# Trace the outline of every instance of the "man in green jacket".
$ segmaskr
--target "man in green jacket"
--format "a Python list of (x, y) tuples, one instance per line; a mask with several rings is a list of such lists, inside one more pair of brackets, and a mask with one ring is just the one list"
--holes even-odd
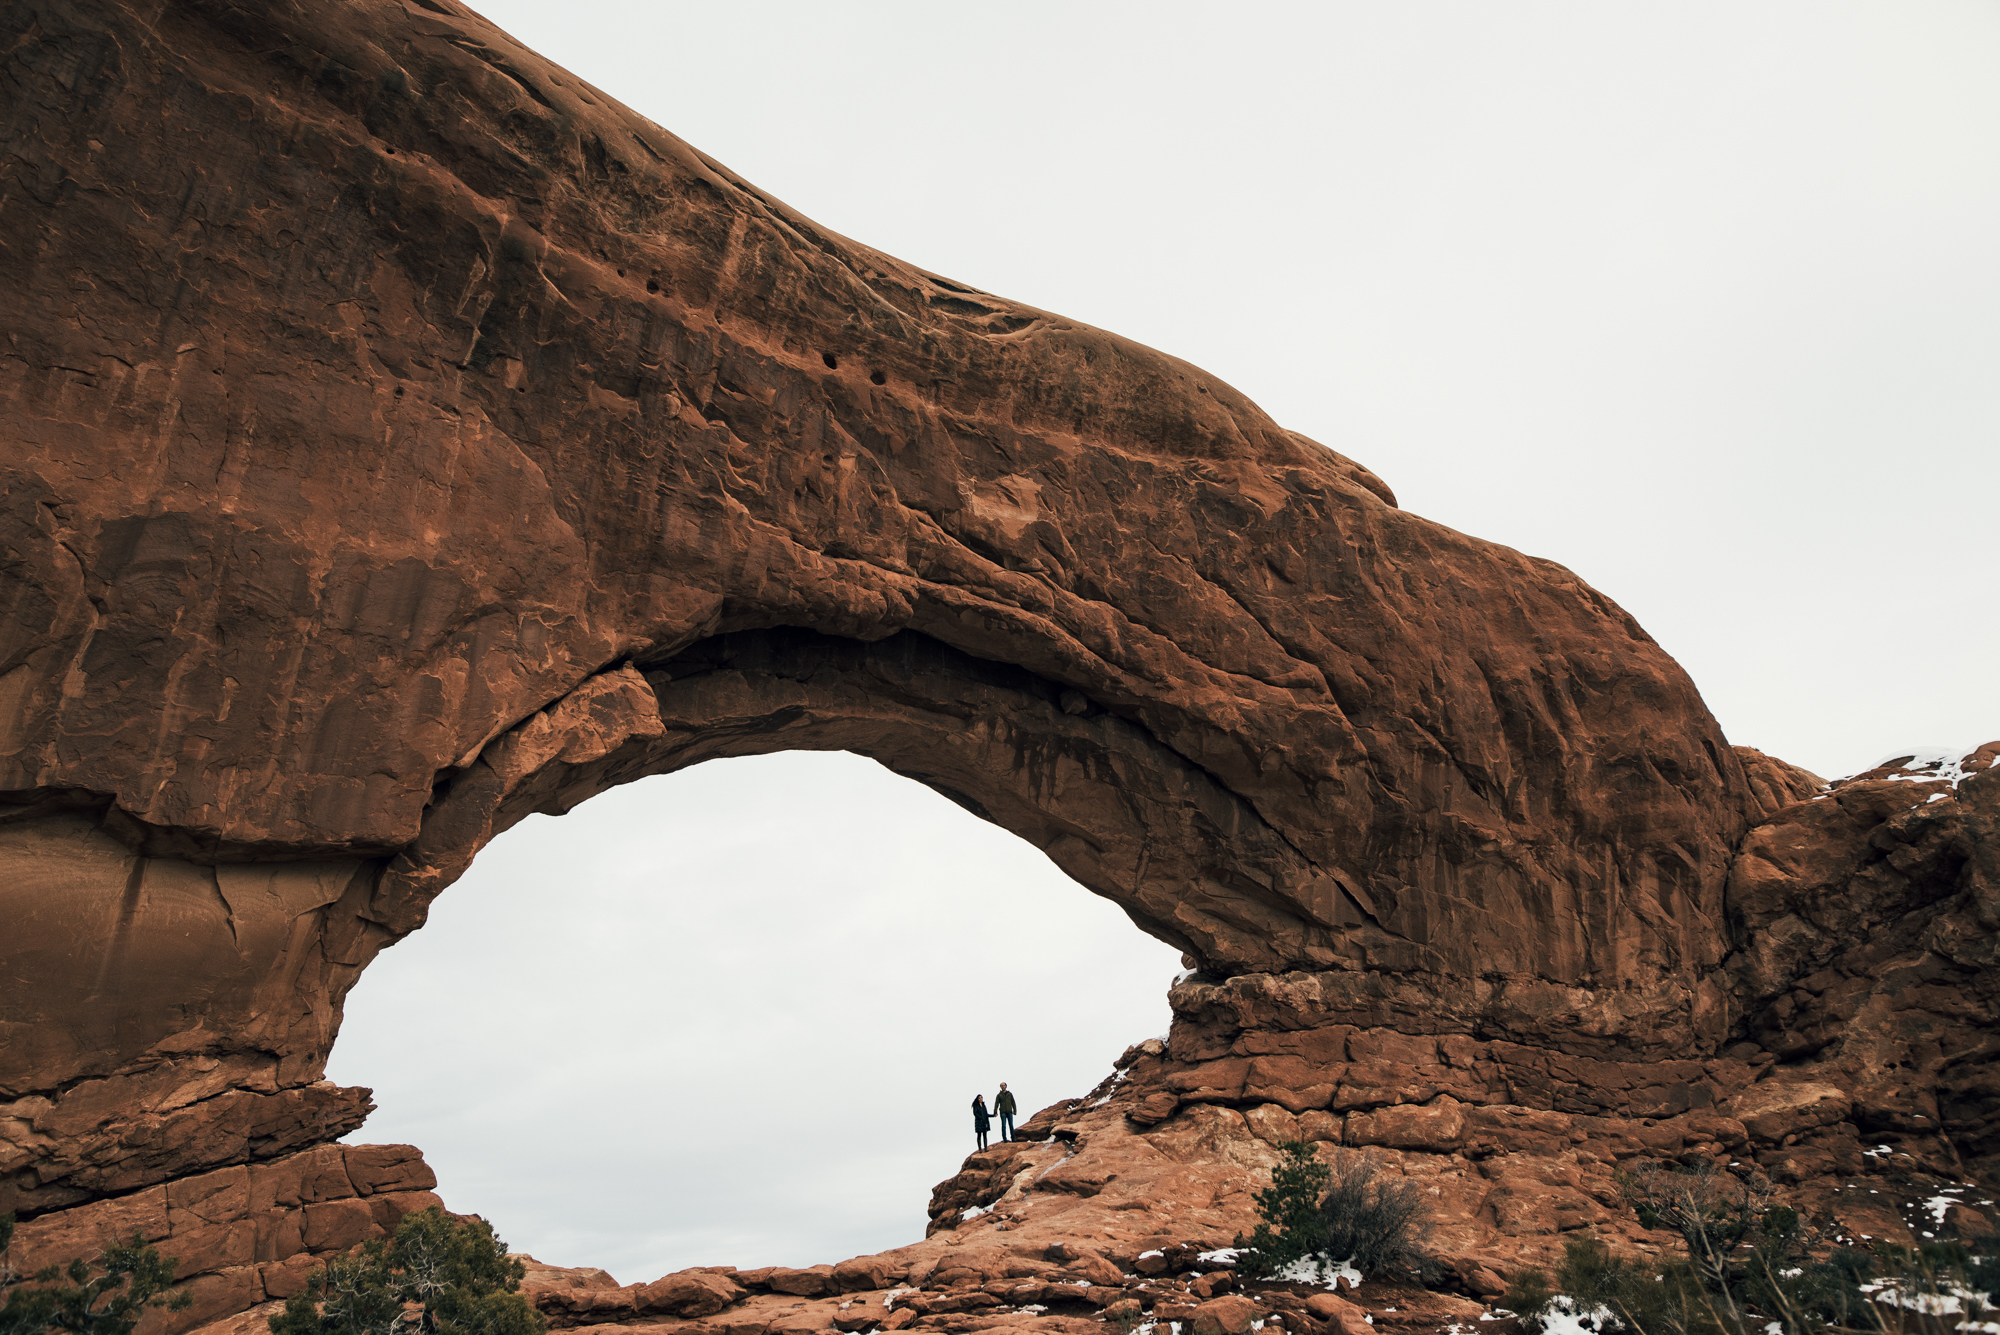
[(1009, 1090), (1006, 1082), (1001, 1082), (994, 1103), (994, 1111), (1000, 1122), (1003, 1141), (1012, 1141), (1015, 1116), (1017, 1109), (1015, 1097)]

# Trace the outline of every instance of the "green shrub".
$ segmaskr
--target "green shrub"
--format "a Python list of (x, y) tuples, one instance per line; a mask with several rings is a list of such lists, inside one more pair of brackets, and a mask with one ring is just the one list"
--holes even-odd
[(1879, 1245), (1872, 1255), (1842, 1246), (1815, 1256), (1825, 1246), (1793, 1209), (1768, 1203), (1756, 1184), (1740, 1182), (1708, 1168), (1685, 1170), (1650, 1168), (1618, 1179), (1643, 1223), (1679, 1233), (1685, 1255), (1660, 1264), (1618, 1257), (1593, 1238), (1568, 1238), (1553, 1290), (1544, 1274), (1530, 1270), (1515, 1273), (1504, 1302), (1531, 1329), (1540, 1329), (1565, 1294), (1576, 1312), (1602, 1311), (1606, 1335), (1819, 1335), (1835, 1331), (1891, 1332), (1934, 1328), (1936, 1321), (1887, 1299), (1892, 1294), (1993, 1302), (2000, 1294), (2000, 1259), (1990, 1247), (1936, 1242), (1910, 1251)]
[(1584, 1308), (1601, 1308), (1611, 1315), (1610, 1327), (1640, 1335), (1718, 1335), (1736, 1328), (1729, 1326), (1718, 1311), (1696, 1267), (1684, 1259), (1658, 1264), (1612, 1256), (1607, 1246), (1589, 1237), (1566, 1239), (1564, 1261), (1559, 1270), (1559, 1283)]
[(1338, 1171), (1319, 1161), (1312, 1143), (1294, 1142), (1279, 1146), (1286, 1159), (1273, 1173), (1272, 1187), (1255, 1195), (1261, 1221), (1248, 1241), (1238, 1234), (1236, 1245), (1248, 1253), (1237, 1260), (1238, 1268), (1250, 1279), (1275, 1275), (1304, 1260), (1322, 1276), (1344, 1262), (1369, 1275), (1394, 1266), (1419, 1267), (1423, 1260), (1415, 1245), (1415, 1235), (1429, 1210), (1417, 1183), (1385, 1178), (1373, 1153), (1351, 1154)]
[[(1644, 1227), (1669, 1229), (1679, 1234), (1688, 1259), (1708, 1286), (1718, 1291), (1733, 1312), (1733, 1296), (1730, 1291), (1731, 1259), (1739, 1243), (1754, 1229), (1767, 1201), (1754, 1188), (1707, 1163), (1691, 1169), (1669, 1169), (1650, 1162), (1634, 1172), (1619, 1172), (1616, 1181)], [(1779, 1226), (1796, 1230), (1797, 1215), (1786, 1208), (1777, 1219)]]
[(1285, 1160), (1274, 1170), (1271, 1187), (1253, 1196), (1261, 1221), (1248, 1241), (1239, 1233), (1235, 1246), (1248, 1252), (1237, 1260), (1239, 1270), (1248, 1278), (1264, 1278), (1281, 1272), (1294, 1264), (1323, 1251), (1323, 1226), (1318, 1209), (1331, 1175), (1329, 1167), (1318, 1160), (1314, 1146), (1308, 1142), (1290, 1142), (1278, 1146)]
[(1859, 1261), (1854, 1267), (1855, 1310), (1868, 1314), (1866, 1323), (1884, 1332), (1950, 1330), (1958, 1318), (1922, 1315), (1920, 1310), (1941, 1299), (1945, 1311), (1960, 1305), (1967, 1309), (1987, 1308), (1972, 1320), (1991, 1322), (1995, 1305), (2000, 1307), (2000, 1240), (1986, 1239), (1971, 1242), (1931, 1241), (1908, 1249), (1877, 1242), (1872, 1255), (1848, 1253)]
[(1880, 1243), (1867, 1259), (1888, 1274), (1907, 1274), (1938, 1287), (1965, 1290), (1990, 1305), (2000, 1306), (2000, 1239), (1988, 1238), (1971, 1241), (1928, 1241), (1911, 1250)]
[(169, 1292), (177, 1263), (175, 1258), (162, 1256), (136, 1233), (128, 1243), (108, 1246), (93, 1264), (77, 1258), (64, 1265), (50, 1265), (30, 1276), (17, 1276), (8, 1260), (15, 1226), (14, 1216), (0, 1216), (0, 1289), (6, 1296), (0, 1307), (0, 1335), (41, 1335), (45, 1332), (71, 1332), (75, 1335), (127, 1335), (149, 1308), (185, 1309), (191, 1300), (185, 1292)]
[(1525, 1328), (1539, 1331), (1557, 1310), (1557, 1298), (1566, 1298), (1571, 1312), (1598, 1314), (1598, 1329), (1608, 1335), (1727, 1335), (1734, 1330), (1721, 1320), (1694, 1267), (1683, 1260), (1662, 1265), (1613, 1256), (1604, 1244), (1585, 1235), (1566, 1238), (1554, 1289), (1540, 1270), (1517, 1271), (1502, 1303), (1520, 1317)]
[(1538, 1268), (1527, 1267), (1515, 1270), (1510, 1276), (1506, 1291), (1500, 1302), (1501, 1307), (1516, 1314), (1527, 1329), (1539, 1331), (1558, 1293), (1550, 1286), (1547, 1274)]
[(367, 1242), (355, 1253), (332, 1259), (309, 1277), (306, 1289), (288, 1300), (284, 1312), (268, 1321), (273, 1335), (543, 1335), (547, 1321), (517, 1292), (525, 1268), (507, 1257), (505, 1247), (485, 1221), (461, 1223), (434, 1207), (403, 1217), (392, 1240)]

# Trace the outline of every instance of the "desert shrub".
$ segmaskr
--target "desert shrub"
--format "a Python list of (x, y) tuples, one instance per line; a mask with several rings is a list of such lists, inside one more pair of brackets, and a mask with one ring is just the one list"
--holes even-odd
[(1927, 1327), (1918, 1314), (1939, 1304), (1994, 1302), (1983, 1282), (2000, 1291), (2000, 1256), (1987, 1255), (1993, 1249), (1942, 1242), (1907, 1251), (1881, 1245), (1871, 1254), (1843, 1246), (1829, 1250), (1793, 1209), (1768, 1203), (1755, 1182), (1741, 1182), (1708, 1168), (1685, 1170), (1651, 1168), (1619, 1177), (1622, 1188), (1643, 1223), (1679, 1233), (1684, 1256), (1659, 1264), (1614, 1257), (1603, 1244), (1588, 1238), (1569, 1239), (1553, 1290), (1539, 1271), (1516, 1272), (1504, 1302), (1531, 1328), (1540, 1329), (1564, 1297), (1574, 1313), (1600, 1312), (1599, 1327), (1613, 1335), (1815, 1335), (1844, 1330), (1892, 1331)]
[(1335, 1172), (1319, 1209), (1322, 1234), (1319, 1251), (1336, 1265), (1343, 1259), (1368, 1276), (1392, 1266), (1413, 1266), (1422, 1260), (1416, 1244), (1418, 1229), (1429, 1213), (1420, 1185), (1406, 1179), (1388, 1179), (1381, 1174), (1379, 1162), (1371, 1152), (1352, 1156)]
[(1979, 1294), (1989, 1305), (2000, 1306), (2000, 1241), (1990, 1238), (1978, 1242), (1976, 1252), (1961, 1249), (1964, 1253), (1964, 1269), (1966, 1286)]
[(1744, 1256), (1729, 1271), (1751, 1323), (1767, 1330), (1774, 1323), (1786, 1332), (1817, 1332), (1827, 1327), (1877, 1326), (1863, 1288), (1874, 1267), (1873, 1256), (1842, 1246), (1816, 1259), (1818, 1237), (1805, 1227), (1796, 1212), (1785, 1206), (1766, 1209), (1745, 1240)]
[(1613, 1256), (1604, 1244), (1591, 1237), (1574, 1236), (1564, 1239), (1565, 1253), (1557, 1273), (1557, 1287), (1582, 1311), (1602, 1310), (1609, 1315), (1604, 1326), (1612, 1332), (1627, 1331), (1645, 1335), (1663, 1335), (1658, 1291), (1663, 1288), (1658, 1273), (1636, 1261)]
[(1261, 1219), (1249, 1240), (1238, 1234), (1234, 1245), (1245, 1252), (1237, 1260), (1238, 1269), (1248, 1278), (1264, 1278), (1284, 1271), (1295, 1264), (1323, 1251), (1323, 1228), (1318, 1210), (1332, 1172), (1319, 1158), (1310, 1142), (1291, 1142), (1279, 1146), (1285, 1160), (1274, 1170), (1271, 1187), (1253, 1196)]
[(1604, 1244), (1590, 1237), (1565, 1239), (1565, 1256), (1558, 1272), (1558, 1283), (1584, 1309), (1601, 1309), (1609, 1315), (1608, 1328), (1640, 1335), (1719, 1335), (1732, 1330), (1719, 1313), (1696, 1268), (1685, 1260), (1656, 1264), (1613, 1256)]
[(1565, 1239), (1565, 1252), (1552, 1289), (1545, 1274), (1535, 1269), (1515, 1272), (1503, 1302), (1530, 1330), (1541, 1330), (1562, 1304), (1579, 1315), (1594, 1315), (1594, 1325), (1607, 1335), (1725, 1335), (1725, 1330), (1694, 1268), (1684, 1261), (1658, 1265), (1612, 1255), (1606, 1246), (1592, 1237), (1578, 1236)]
[(435, 1207), (403, 1217), (392, 1239), (367, 1242), (357, 1252), (331, 1259), (309, 1277), (306, 1289), (288, 1300), (283, 1313), (268, 1320), (273, 1335), (543, 1335), (547, 1321), (517, 1292), (525, 1268), (507, 1257), (505, 1247), (485, 1221), (460, 1222)]
[(1911, 1250), (1880, 1243), (1867, 1259), (1884, 1274), (1921, 1277), (1939, 1287), (1966, 1291), (1989, 1305), (2000, 1306), (2000, 1239), (1988, 1238), (1965, 1241), (1928, 1241)]
[(1768, 1201), (1768, 1184), (1758, 1178), (1743, 1181), (1705, 1162), (1690, 1168), (1669, 1168), (1650, 1163), (1633, 1172), (1621, 1172), (1616, 1180), (1644, 1227), (1669, 1229), (1679, 1235), (1686, 1256), (1680, 1267), (1667, 1267), (1671, 1275), (1685, 1268), (1699, 1288), (1699, 1312), (1683, 1302), (1676, 1310), (1677, 1330), (1711, 1328), (1733, 1333), (1748, 1329), (1755, 1314), (1760, 1330), (1775, 1322), (1782, 1331), (1817, 1329), (1824, 1319), (1814, 1313), (1836, 1309), (1847, 1293), (1834, 1275), (1809, 1257), (1814, 1241), (1795, 1211)]
[(1515, 1270), (1509, 1277), (1508, 1286), (1500, 1302), (1501, 1307), (1516, 1314), (1527, 1329), (1539, 1330), (1558, 1294), (1550, 1285), (1548, 1275), (1538, 1268), (1524, 1267)]
[(1238, 1234), (1238, 1268), (1249, 1278), (1270, 1277), (1305, 1262), (1322, 1275), (1345, 1262), (1367, 1275), (1400, 1265), (1421, 1272), (1425, 1260), (1416, 1247), (1416, 1235), (1429, 1210), (1417, 1183), (1385, 1177), (1373, 1153), (1353, 1154), (1337, 1170), (1319, 1161), (1312, 1143), (1294, 1142), (1280, 1146), (1286, 1160), (1273, 1172), (1272, 1187), (1255, 1195), (1261, 1221), (1248, 1241)]
[(1908, 1249), (1878, 1242), (1856, 1277), (1857, 1296), (1867, 1305), (1854, 1308), (1867, 1314), (1866, 1324), (1886, 1332), (1949, 1330), (1960, 1318), (1941, 1314), (1958, 1312), (1971, 1321), (1964, 1329), (1991, 1329), (1996, 1305), (2000, 1307), (2000, 1240), (1985, 1239), (1972, 1242), (1932, 1241)]
[[(1650, 1162), (1634, 1172), (1620, 1172), (1616, 1178), (1623, 1194), (1645, 1228), (1667, 1228), (1680, 1236), (1688, 1260), (1711, 1288), (1730, 1298), (1731, 1261), (1739, 1244), (1753, 1230), (1767, 1203), (1755, 1188), (1706, 1163), (1691, 1169), (1669, 1169)], [(1780, 1227), (1796, 1227), (1797, 1216), (1787, 1209), (1776, 1219)]]
[(128, 1243), (109, 1246), (92, 1263), (79, 1258), (22, 1277), (13, 1270), (9, 1257), (16, 1219), (0, 1215), (0, 1289), (6, 1296), (0, 1306), (0, 1335), (41, 1335), (45, 1332), (72, 1332), (76, 1335), (127, 1335), (149, 1308), (185, 1309), (191, 1300), (185, 1292), (169, 1292), (177, 1263), (175, 1258), (162, 1256), (136, 1233)]

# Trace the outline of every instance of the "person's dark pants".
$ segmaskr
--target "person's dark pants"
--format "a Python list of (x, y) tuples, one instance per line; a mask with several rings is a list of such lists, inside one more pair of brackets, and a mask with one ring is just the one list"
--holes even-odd
[(1015, 1118), (1013, 1114), (1007, 1113), (999, 1113), (999, 1119), (1003, 1141), (1013, 1141), (1013, 1126)]
[(981, 1129), (976, 1129), (975, 1134), (978, 1148), (984, 1151), (988, 1146), (988, 1131)]

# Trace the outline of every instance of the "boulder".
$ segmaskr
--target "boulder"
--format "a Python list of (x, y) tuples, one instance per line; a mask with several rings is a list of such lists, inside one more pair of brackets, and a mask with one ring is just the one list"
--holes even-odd
[(833, 1283), (833, 1266), (819, 1265), (807, 1268), (774, 1268), (764, 1273), (762, 1282), (773, 1292), (811, 1298), (821, 1297), (835, 1291)]
[(1254, 1135), (1274, 1145), (1296, 1142), (1303, 1139), (1300, 1120), (1278, 1103), (1266, 1103), (1247, 1110), (1244, 1117)]
[(907, 1262), (878, 1255), (853, 1257), (834, 1266), (830, 1273), (830, 1288), (835, 1293), (849, 1293), (884, 1289), (906, 1269)]
[(1244, 1295), (1227, 1295), (1206, 1300), (1194, 1308), (1192, 1326), (1193, 1335), (1247, 1335), (1253, 1322), (1262, 1314), (1262, 1309), (1255, 1301)]
[(1357, 1146), (1380, 1146), (1398, 1149), (1445, 1153), (1458, 1149), (1464, 1137), (1466, 1120), (1459, 1103), (1448, 1096), (1440, 1096), (1435, 1103), (1421, 1106), (1398, 1106), (1348, 1114), (1344, 1128), (1346, 1144)]
[(1156, 1090), (1149, 1093), (1128, 1108), (1126, 1116), (1139, 1125), (1155, 1125), (1170, 1118), (1179, 1105), (1180, 1097), (1176, 1092), (1165, 1090)]
[(1991, 1239), (1995, 1234), (1995, 1226), (1985, 1213), (1969, 1205), (1959, 1203), (1951, 1205), (1945, 1210), (1941, 1221), (1945, 1229), (1957, 1237), (1968, 1241)]
[(1378, 1335), (1374, 1328), (1368, 1321), (1365, 1312), (1355, 1304), (1332, 1293), (1321, 1293), (1311, 1296), (1306, 1303), (1307, 1310), (1314, 1316), (1329, 1323), (1340, 1335)]
[(1067, 1268), (1070, 1272), (1096, 1285), (1116, 1286), (1124, 1283), (1127, 1277), (1116, 1264), (1099, 1254), (1090, 1251), (1069, 1262)]
[(1737, 1097), (1731, 1111), (1751, 1138), (1768, 1143), (1846, 1119), (1853, 1104), (1845, 1092), (1834, 1086), (1818, 1082), (1769, 1080), (1752, 1087)]
[(712, 1315), (742, 1299), (747, 1291), (727, 1276), (712, 1270), (691, 1270), (670, 1274), (639, 1288), (635, 1296), (635, 1306), (642, 1313), (694, 1318)]

